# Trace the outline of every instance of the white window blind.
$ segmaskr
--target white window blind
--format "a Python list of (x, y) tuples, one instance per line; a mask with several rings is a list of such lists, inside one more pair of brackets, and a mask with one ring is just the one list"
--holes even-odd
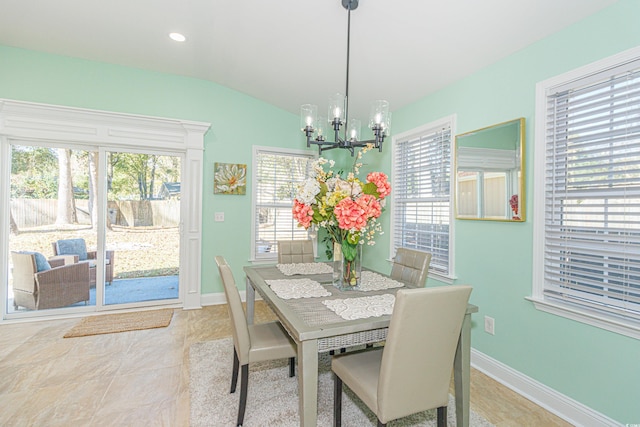
[(254, 259), (259, 260), (273, 259), (277, 257), (277, 240), (308, 239), (308, 232), (303, 228), (298, 226), (292, 215), (293, 200), (296, 193), (297, 185), (307, 177), (309, 170), (309, 160), (315, 156), (306, 152), (261, 147), (254, 149), (254, 185), (253, 189), (254, 205), (254, 238), (253, 253)]
[(635, 61), (557, 87), (548, 89), (546, 95), (546, 118), (544, 216), (544, 296), (553, 300), (575, 304), (618, 319), (640, 320), (640, 61)]
[(447, 123), (428, 128), (406, 138), (401, 138), (394, 142), (393, 199), (394, 218), (392, 243), (394, 252), (399, 247), (408, 247), (432, 253), (430, 271), (450, 277), (450, 208), (451, 146), (452, 138), (451, 123)]

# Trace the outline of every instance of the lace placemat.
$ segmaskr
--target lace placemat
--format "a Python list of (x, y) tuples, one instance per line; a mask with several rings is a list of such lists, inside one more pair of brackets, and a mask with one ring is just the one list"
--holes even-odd
[(343, 299), (326, 300), (322, 302), (327, 307), (345, 320), (352, 320), (383, 316), (392, 314), (395, 301), (395, 296), (390, 294), (378, 295), (363, 297)]
[(277, 264), (276, 266), (280, 272), (287, 276), (296, 275), (319, 274), (332, 273), (333, 269), (330, 265), (322, 263), (317, 263), (301, 263), (281, 264)]
[(357, 290), (368, 292), (366, 291), (375, 291), (402, 287), (405, 285), (400, 282), (390, 278), (371, 271), (362, 271), (361, 276), (361, 282)]
[(282, 299), (312, 298), (317, 297), (331, 296), (332, 294), (323, 287), (319, 282), (306, 278), (301, 278), (299, 279), (279, 279), (267, 280), (265, 281), (276, 295)]

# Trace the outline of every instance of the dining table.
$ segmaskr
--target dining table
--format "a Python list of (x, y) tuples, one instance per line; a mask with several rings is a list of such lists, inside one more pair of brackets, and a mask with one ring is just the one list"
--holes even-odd
[[(359, 289), (342, 289), (334, 284), (331, 263), (310, 263), (312, 264), (264, 265), (245, 266), (247, 321), (253, 324), (256, 293), (267, 303), (297, 345), (299, 405), (300, 426), (317, 426), (318, 400), (318, 371), (319, 353), (380, 342), (386, 339), (391, 312), (379, 313), (372, 317), (357, 318), (358, 314), (346, 318), (330, 308), (337, 303), (343, 306), (347, 303), (358, 305), (364, 296), (374, 299), (389, 299), (384, 295), (394, 295), (398, 289), (416, 287), (391, 279), (385, 275), (373, 272)], [(467, 427), (469, 423), (470, 401), (470, 380), (471, 314), (479, 311), (477, 306), (468, 303), (457, 345), (453, 367), (456, 414), (457, 425)], [(307, 285), (312, 282), (312, 291), (297, 295), (291, 295), (286, 292), (288, 282)]]

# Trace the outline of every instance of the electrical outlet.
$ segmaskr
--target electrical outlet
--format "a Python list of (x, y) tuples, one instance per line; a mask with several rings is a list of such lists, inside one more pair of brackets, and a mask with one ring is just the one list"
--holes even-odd
[(214, 214), (215, 220), (217, 222), (223, 222), (224, 220), (224, 212), (215, 212), (215, 216)]
[(484, 320), (484, 326), (485, 332), (486, 332), (492, 335), (495, 335), (495, 322), (494, 318), (485, 315)]

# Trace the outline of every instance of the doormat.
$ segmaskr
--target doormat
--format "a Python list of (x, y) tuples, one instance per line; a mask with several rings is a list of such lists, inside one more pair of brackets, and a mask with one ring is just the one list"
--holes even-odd
[(173, 314), (173, 309), (160, 309), (162, 310), (144, 311), (92, 316), (84, 318), (63, 336), (66, 338), (123, 332), (147, 329), (166, 327), (170, 324)]

